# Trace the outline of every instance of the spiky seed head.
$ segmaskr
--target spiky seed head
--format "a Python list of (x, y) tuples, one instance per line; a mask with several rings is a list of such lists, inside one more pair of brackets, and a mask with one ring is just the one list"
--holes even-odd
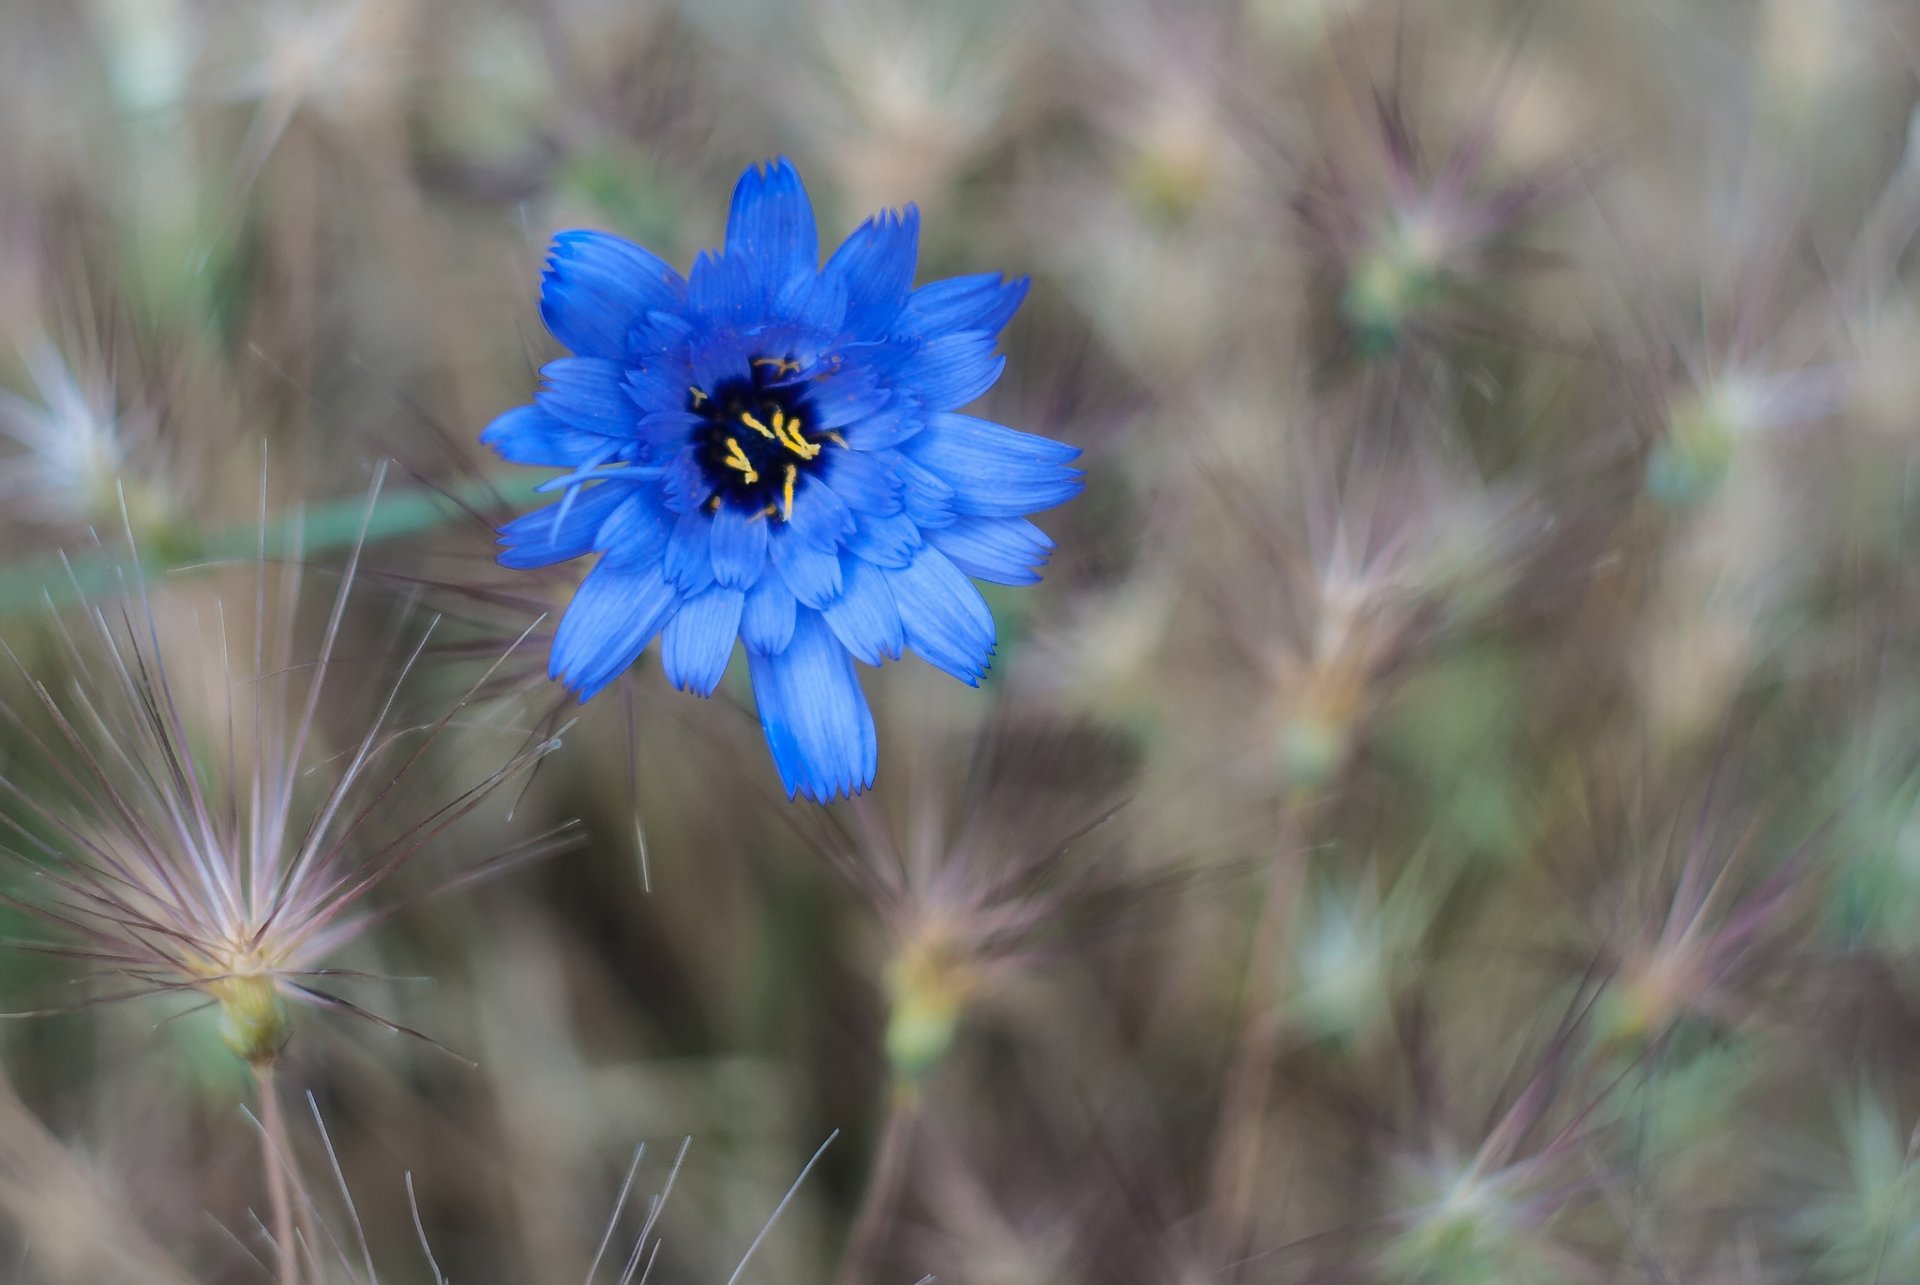
[(252, 1066), (268, 1066), (275, 1060), (288, 1041), (291, 1031), (287, 1006), (271, 973), (257, 972), (227, 977), (207, 983), (207, 990), (217, 1004), (221, 1038), (228, 1048)]
[(885, 1051), (897, 1082), (915, 1084), (940, 1064), (951, 1048), (967, 1006), (978, 990), (980, 972), (962, 943), (935, 920), (926, 921), (919, 932), (903, 941), (886, 967), (885, 982), (890, 1007), (885, 1034)]

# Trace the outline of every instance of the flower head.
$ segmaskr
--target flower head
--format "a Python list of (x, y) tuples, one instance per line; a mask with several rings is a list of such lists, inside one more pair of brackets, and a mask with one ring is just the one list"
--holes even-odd
[(1003, 365), (994, 341), (1025, 295), (1027, 283), (978, 274), (911, 288), (919, 222), (914, 207), (869, 218), (821, 268), (811, 205), (795, 169), (783, 159), (745, 172), (734, 193), (725, 248), (699, 255), (687, 279), (647, 250), (605, 233), (572, 230), (555, 237), (541, 303), (548, 328), (577, 355), (546, 365), (536, 402), (501, 416), (482, 435), (508, 461), (569, 469), (545, 485), (563, 498), (502, 527), (503, 565), (531, 568), (598, 553), (556, 632), (548, 671), (587, 700), (623, 672), (658, 635), (669, 680), (704, 697), (716, 689), (738, 640), (743, 642), (763, 729), (787, 790), (821, 801), (867, 788), (877, 767), (874, 725), (852, 661), (878, 665), (907, 651), (974, 685), (994, 652), (994, 619), (969, 577), (1016, 585), (1035, 582), (1052, 544), (1024, 515), (1068, 500), (1082, 485), (1074, 447), (955, 412), (993, 385)]

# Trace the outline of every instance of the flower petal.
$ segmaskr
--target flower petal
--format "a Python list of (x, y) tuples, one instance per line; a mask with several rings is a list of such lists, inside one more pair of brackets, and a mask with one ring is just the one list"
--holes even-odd
[(712, 494), (712, 490), (691, 446), (679, 450), (666, 464), (663, 479), (663, 492), (667, 506), (676, 512), (685, 514), (698, 512)]
[(823, 277), (843, 282), (847, 297), (845, 329), (860, 338), (876, 338), (886, 334), (908, 299), (917, 257), (920, 212), (911, 203), (899, 211), (885, 210), (868, 219), (841, 244), (822, 271)]
[(593, 547), (603, 553), (606, 559), (626, 568), (634, 569), (660, 561), (674, 524), (674, 517), (661, 503), (657, 490), (636, 486), (630, 498), (619, 505), (600, 527), (593, 539)]
[(690, 596), (701, 592), (714, 582), (711, 528), (713, 517), (702, 510), (696, 509), (681, 514), (676, 521), (664, 551), (663, 572), (667, 581), (684, 595)]
[(541, 313), (551, 333), (577, 355), (622, 360), (629, 354), (629, 333), (653, 311), (678, 312), (685, 303), (686, 285), (670, 265), (643, 248), (611, 234), (586, 229), (559, 232), (552, 241), (543, 282)]
[(764, 307), (772, 304), (795, 277), (815, 275), (820, 265), (814, 213), (800, 177), (790, 162), (783, 157), (747, 169), (734, 190), (726, 235), (725, 259), (744, 265)]
[(523, 514), (499, 528), (499, 543), (507, 547), (497, 556), (500, 565), (515, 569), (532, 569), (570, 560), (594, 549), (597, 532), (619, 505), (636, 494), (634, 485), (614, 482), (582, 487), (564, 500)]
[(600, 358), (567, 358), (550, 362), (541, 369), (543, 384), (535, 399), (541, 410), (577, 428), (606, 436), (630, 436), (641, 413), (628, 388), (626, 366)]
[(808, 274), (794, 276), (778, 293), (771, 306), (773, 315), (787, 321), (799, 330), (815, 334), (833, 335), (842, 332), (847, 309), (846, 285), (841, 279)]
[(975, 587), (946, 556), (933, 548), (923, 548), (906, 568), (887, 573), (909, 646), (925, 660), (970, 685), (976, 685), (989, 663), (994, 648), (995, 628), (992, 615)]
[(740, 630), (745, 595), (741, 590), (715, 587), (683, 604), (663, 632), (662, 662), (667, 678), (678, 688), (704, 697), (710, 696), (722, 678)]
[(848, 556), (843, 559), (843, 591), (839, 598), (825, 608), (822, 614), (835, 635), (853, 656), (870, 665), (877, 666), (887, 659), (899, 659), (906, 644), (900, 613), (888, 584), (888, 573), (862, 560)]
[(849, 449), (858, 452), (889, 450), (922, 431), (926, 422), (918, 407), (909, 401), (901, 400), (838, 430)]
[(607, 439), (601, 435), (573, 428), (536, 406), (529, 405), (516, 408), (498, 417), (481, 433), (480, 440), (509, 462), (554, 467), (576, 466), (607, 448)]
[(901, 450), (954, 489), (953, 510), (960, 514), (991, 517), (1015, 517), (1062, 503), (1083, 489), (1083, 473), (1066, 465), (1080, 453), (1077, 447), (968, 416), (943, 412), (930, 417), (929, 428), (906, 443)]
[(905, 361), (896, 375), (900, 387), (910, 390), (928, 411), (949, 411), (964, 406), (982, 395), (996, 382), (1005, 365), (1005, 358), (995, 353), (995, 337), (992, 332), (977, 330), (947, 334), (924, 344)]
[(887, 516), (860, 514), (857, 518), (856, 532), (843, 546), (846, 552), (883, 568), (905, 567), (924, 542), (919, 527), (909, 516), (902, 514)]
[(927, 528), (949, 525), (954, 519), (955, 489), (941, 478), (912, 460), (902, 456), (896, 467), (904, 485), (902, 495), (904, 512), (918, 527)]
[(800, 477), (786, 525), (789, 530), (815, 547), (830, 553), (836, 550), (844, 538), (854, 532), (854, 520), (846, 504), (831, 487), (813, 473)]
[(858, 452), (836, 449), (827, 455), (824, 476), (828, 485), (855, 514), (891, 515), (900, 511), (902, 486), (897, 471), (898, 456), (891, 452)]
[(764, 734), (790, 798), (797, 793), (824, 804), (842, 793), (854, 794), (870, 786), (877, 766), (877, 744), (873, 720), (850, 657), (816, 611), (800, 612), (788, 647), (775, 655), (748, 649), (750, 672)]
[(602, 562), (583, 580), (555, 632), (548, 676), (563, 680), (584, 702), (632, 665), (664, 623), (679, 599), (655, 567), (631, 570)]
[(1038, 528), (1023, 518), (987, 518), (967, 516), (928, 532), (926, 541), (946, 555), (962, 572), (973, 578), (1006, 585), (1028, 585), (1040, 581), (1039, 569), (1045, 565), (1054, 543)]
[(784, 650), (792, 636), (796, 617), (796, 600), (780, 575), (764, 575), (747, 594), (740, 629), (741, 635), (747, 646), (769, 654)]
[(809, 392), (812, 426), (818, 429), (836, 429), (869, 418), (887, 405), (891, 395), (883, 385), (878, 371), (869, 365), (853, 365), (837, 370), (816, 382)]
[(840, 559), (835, 554), (820, 549), (795, 533), (789, 527), (778, 533), (770, 542), (771, 563), (795, 598), (809, 607), (820, 608), (837, 598), (843, 589)]
[(643, 365), (631, 365), (623, 368), (630, 397), (643, 412), (654, 413), (673, 411), (684, 412), (688, 410), (693, 389), (692, 372), (684, 360), (652, 360)]
[[(721, 331), (731, 328), (743, 328), (764, 320), (768, 307), (756, 266), (748, 258), (724, 256), (703, 250), (696, 258), (689, 278), (689, 308), (694, 315)], [(702, 371), (696, 361), (694, 377), (703, 381), (711, 376), (712, 370)]]
[(711, 519), (711, 555), (714, 577), (719, 584), (729, 589), (746, 589), (759, 579), (766, 561), (769, 538), (769, 520), (763, 516), (747, 514), (729, 504), (722, 504)]
[(1010, 280), (990, 273), (957, 277), (930, 283), (913, 292), (892, 327), (893, 333), (927, 339), (955, 331), (978, 330), (996, 335), (1010, 320), (1026, 296), (1030, 282), (1024, 277)]

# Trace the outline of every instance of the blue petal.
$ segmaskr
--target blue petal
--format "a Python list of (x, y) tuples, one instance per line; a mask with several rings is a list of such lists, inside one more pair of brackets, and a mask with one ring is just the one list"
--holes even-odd
[(903, 482), (903, 505), (905, 514), (919, 527), (926, 528), (948, 525), (954, 520), (955, 490), (936, 474), (903, 456), (898, 462), (897, 471)]
[(800, 330), (823, 335), (833, 335), (842, 332), (847, 308), (846, 286), (842, 280), (809, 274), (791, 278), (772, 304), (772, 313)]
[(864, 452), (891, 449), (922, 431), (927, 423), (917, 407), (909, 401), (897, 401), (883, 409), (838, 430), (850, 450)]
[(697, 513), (713, 492), (691, 446), (682, 449), (667, 462), (663, 478), (663, 492), (666, 504), (677, 513)]
[(748, 515), (730, 505), (723, 504), (711, 519), (711, 555), (714, 577), (719, 584), (729, 589), (746, 589), (759, 579), (766, 561), (770, 522), (762, 515)]
[(632, 401), (645, 412), (688, 411), (693, 386), (691, 371), (684, 360), (660, 360), (623, 368)]
[(933, 282), (913, 292), (892, 328), (894, 334), (928, 339), (954, 331), (979, 330), (996, 335), (1014, 315), (1028, 292), (1029, 280), (1023, 277), (1009, 281), (997, 274), (977, 274)]
[(555, 632), (548, 676), (562, 680), (585, 702), (633, 663), (665, 622), (679, 598), (655, 568), (629, 570), (603, 562), (587, 574)]
[(684, 304), (686, 286), (677, 273), (656, 255), (617, 236), (585, 229), (558, 233), (553, 240), (543, 281), (541, 313), (551, 333), (578, 355), (621, 360), (629, 354), (629, 333), (652, 312), (677, 312)]
[[(703, 251), (696, 257), (689, 279), (689, 307), (692, 313), (720, 330), (739, 329), (766, 320), (769, 308), (756, 267), (750, 260)], [(699, 370), (696, 364), (695, 377), (703, 382), (710, 381), (714, 372)]]
[(1039, 582), (1039, 572), (1055, 545), (1038, 527), (1022, 518), (961, 517), (949, 526), (928, 531), (927, 541), (942, 552), (964, 573), (973, 578), (1008, 585), (1024, 585)]
[(664, 411), (642, 416), (634, 427), (634, 440), (637, 444), (640, 462), (663, 460), (675, 461), (690, 443), (693, 431), (704, 422), (700, 417), (685, 411)]
[(944, 335), (925, 344), (903, 363), (896, 376), (900, 386), (913, 391), (922, 406), (931, 411), (947, 411), (963, 406), (985, 393), (997, 380), (1005, 365), (1005, 358), (994, 353), (995, 335), (986, 331), (967, 331)]
[(771, 564), (796, 599), (811, 608), (823, 607), (838, 597), (842, 590), (841, 561), (833, 552), (823, 551), (787, 528), (770, 541)]
[(544, 384), (535, 401), (547, 413), (582, 430), (609, 436), (629, 436), (641, 413), (628, 388), (626, 367), (616, 362), (598, 358), (568, 358), (550, 362), (540, 370)]
[(745, 594), (737, 589), (715, 588), (683, 604), (664, 630), (662, 660), (666, 676), (677, 688), (705, 697), (711, 695), (724, 673), (739, 631)]
[(634, 485), (623, 483), (603, 483), (579, 489), (570, 498), (520, 515), (499, 529), (499, 543), (508, 547), (497, 556), (500, 565), (515, 569), (532, 569), (566, 561), (593, 550), (597, 532), (619, 505), (636, 494)]
[(600, 527), (593, 540), (593, 547), (605, 554), (606, 560), (630, 569), (660, 562), (673, 525), (673, 515), (662, 506), (657, 492), (644, 487), (635, 487), (631, 496), (617, 507)]
[(817, 382), (809, 389), (808, 396), (813, 412), (814, 427), (818, 429), (835, 429), (864, 420), (878, 412), (888, 404), (891, 394), (883, 385), (878, 372), (869, 365), (846, 366)]
[(712, 515), (697, 509), (680, 514), (670, 535), (664, 552), (663, 571), (667, 581), (683, 594), (689, 596), (701, 592), (714, 582), (714, 567), (711, 552), (711, 533)]
[(827, 458), (828, 467), (824, 473), (828, 486), (857, 514), (889, 515), (900, 511), (902, 486), (897, 471), (898, 456), (890, 452), (854, 452), (850, 450), (833, 450)]
[(678, 308), (672, 311), (649, 312), (628, 337), (632, 356), (637, 364), (650, 365), (656, 362), (684, 365), (684, 355), (689, 340), (696, 332), (696, 325)]
[(902, 446), (907, 455), (936, 474), (954, 490), (953, 511), (962, 514), (993, 517), (1019, 516), (1056, 505), (1079, 493), (1084, 482), (1081, 471), (1066, 465), (1080, 453), (1076, 447), (968, 416), (947, 413), (930, 416), (928, 429)]
[(734, 191), (726, 236), (725, 258), (749, 265), (751, 279), (758, 289), (762, 306), (770, 305), (796, 277), (815, 274), (819, 267), (817, 232), (812, 207), (798, 173), (785, 158), (776, 158), (763, 168), (757, 165), (744, 171)]
[(920, 212), (911, 203), (900, 211), (883, 211), (868, 219), (843, 242), (823, 269), (823, 277), (843, 281), (847, 296), (845, 324), (847, 331), (864, 339), (885, 335), (908, 299), (917, 257)]
[(764, 575), (747, 594), (741, 625), (741, 636), (748, 646), (770, 655), (784, 650), (792, 636), (796, 617), (796, 600), (780, 575)]
[(578, 465), (606, 448), (607, 440), (603, 436), (574, 429), (535, 406), (517, 407), (496, 418), (481, 434), (480, 440), (509, 462), (542, 466), (563, 467)]
[(905, 567), (923, 543), (920, 529), (911, 517), (901, 514), (886, 516), (859, 514), (857, 518), (856, 532), (843, 546), (846, 552), (884, 568)]
[(809, 474), (800, 478), (789, 517), (786, 524), (791, 531), (815, 547), (830, 552), (836, 550), (844, 538), (854, 532), (854, 520), (845, 502), (817, 475)]
[(825, 608), (822, 614), (835, 635), (853, 656), (870, 665), (879, 666), (885, 659), (899, 659), (906, 643), (900, 613), (888, 584), (888, 574), (858, 558), (843, 558), (844, 589), (840, 597)]
[(990, 663), (996, 632), (992, 615), (975, 587), (946, 556), (931, 548), (923, 548), (906, 568), (887, 573), (909, 646), (929, 663), (973, 686)]
[(850, 657), (815, 611), (800, 612), (788, 647), (774, 656), (748, 649), (750, 672), (763, 730), (789, 797), (799, 793), (824, 804), (838, 795), (861, 792), (871, 784), (877, 765), (877, 744), (873, 721)]

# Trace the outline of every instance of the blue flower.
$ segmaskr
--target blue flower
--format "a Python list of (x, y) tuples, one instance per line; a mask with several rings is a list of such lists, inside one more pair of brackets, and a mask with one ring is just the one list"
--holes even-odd
[(548, 329), (576, 355), (546, 365), (535, 401), (497, 418), (481, 435), (505, 460), (569, 470), (541, 487), (563, 498), (501, 528), (502, 565), (527, 569), (598, 553), (555, 633), (548, 672), (586, 700), (624, 672), (657, 636), (666, 675), (679, 689), (710, 695), (741, 641), (764, 731), (786, 789), (823, 802), (872, 784), (877, 754), (874, 724), (852, 662), (877, 666), (910, 650), (963, 682), (976, 685), (995, 649), (994, 619), (971, 579), (1014, 585), (1034, 583), (1053, 543), (1023, 515), (1064, 502), (1082, 488), (1076, 448), (957, 412), (993, 386), (1004, 364), (995, 340), (1024, 298), (1028, 282), (983, 273), (912, 287), (919, 227), (914, 206), (869, 218), (820, 266), (814, 215), (797, 171), (784, 158), (746, 171), (734, 191), (724, 250), (699, 254), (687, 279), (647, 250), (604, 232), (566, 231), (553, 240), (541, 304)]

